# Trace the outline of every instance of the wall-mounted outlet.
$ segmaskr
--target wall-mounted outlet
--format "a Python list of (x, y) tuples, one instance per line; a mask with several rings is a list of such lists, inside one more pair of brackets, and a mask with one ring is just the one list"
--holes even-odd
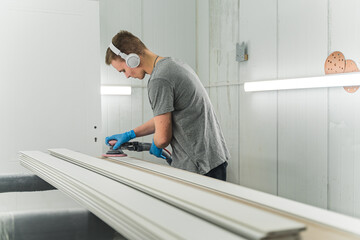
[(242, 44), (237, 43), (236, 46), (236, 61), (240, 62), (247, 61), (248, 59), (248, 54), (246, 52), (246, 46), (244, 42), (240, 43)]

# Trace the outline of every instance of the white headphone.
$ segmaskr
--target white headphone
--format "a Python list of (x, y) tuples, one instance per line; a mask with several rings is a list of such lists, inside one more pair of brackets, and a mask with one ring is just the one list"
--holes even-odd
[(128, 54), (128, 55), (122, 52), (117, 48), (112, 44), (114, 43), (110, 43), (109, 47), (113, 53), (119, 56), (124, 59), (128, 67), (132, 68), (136, 68), (140, 63), (140, 58), (137, 54), (133, 53)]

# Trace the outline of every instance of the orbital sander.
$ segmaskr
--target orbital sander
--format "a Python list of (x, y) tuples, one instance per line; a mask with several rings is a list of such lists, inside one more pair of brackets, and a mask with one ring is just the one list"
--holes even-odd
[[(127, 142), (123, 144), (117, 149), (113, 149), (113, 148), (117, 141), (115, 140), (111, 140), (110, 142), (109, 140), (110, 149), (106, 152), (107, 153), (102, 155), (102, 157), (125, 157), (128, 155), (123, 152), (123, 150), (136, 151), (136, 152), (149, 151), (151, 147), (151, 143), (146, 143), (134, 141), (132, 142)], [(172, 161), (171, 154), (167, 149), (163, 149), (162, 155), (166, 158), (165, 159), (170, 166)]]
[(103, 157), (124, 157), (128, 155), (126, 154), (121, 150), (124, 144), (119, 147), (118, 149), (114, 150), (113, 148), (117, 141), (115, 140), (111, 140), (110, 142), (109, 140), (110, 150), (107, 151), (106, 154), (102, 154)]

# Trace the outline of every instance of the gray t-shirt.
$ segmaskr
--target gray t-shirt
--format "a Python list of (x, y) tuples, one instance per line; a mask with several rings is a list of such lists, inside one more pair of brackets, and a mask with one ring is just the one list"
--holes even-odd
[(165, 113), (172, 112), (172, 138), (171, 142), (172, 152), (172, 166), (178, 168), (201, 174), (205, 174), (229, 159), (230, 155), (226, 146), (225, 140), (211, 103), (206, 91), (196, 74), (191, 67), (177, 59), (169, 58), (165, 58), (158, 61), (152, 73), (147, 86), (149, 99), (154, 115), (157, 116)]

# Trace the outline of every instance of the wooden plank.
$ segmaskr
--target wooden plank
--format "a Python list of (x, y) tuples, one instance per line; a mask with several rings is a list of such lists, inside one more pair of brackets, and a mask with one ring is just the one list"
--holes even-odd
[[(294, 237), (300, 230), (304, 229), (304, 225), (299, 224), (293, 221), (260, 211), (255, 208), (246, 206), (235, 200), (216, 194), (203, 188), (199, 188), (192, 186), (157, 175), (152, 174), (147, 171), (141, 171), (121, 165), (108, 162), (66, 149), (49, 149), (50, 153), (55, 156), (103, 175), (144, 192), (186, 211), (190, 211), (193, 214), (241, 236), (253, 239), (259, 239), (272, 236), (275, 239), (283, 236)], [(208, 177), (202, 176), (203, 178), (208, 179)]]
[[(244, 239), (235, 235), (190, 214), (180, 210), (159, 200), (127, 186), (73, 164), (58, 159), (43, 153), (34, 151), (27, 151), (20, 154), (22, 164), (32, 170), (64, 192), (74, 198), (100, 218), (126, 237), (133, 239), (197, 239), (205, 237), (207, 239)], [(207, 231), (198, 231), (199, 229), (205, 230)], [(182, 231), (186, 229), (189, 231)]]
[[(327, 114), (327, 89), (311, 89), (305, 90), (279, 91), (278, 96), (278, 195), (305, 203), (325, 208), (327, 207), (327, 143), (328, 139), (327, 128), (328, 119)], [(314, 2), (309, 0), (292, 2), (283, 0), (278, 2), (278, 60), (278, 78), (314, 76), (323, 75), (323, 65), (327, 55), (327, 30), (327, 0), (322, 0)]]
[(139, 160), (123, 158), (118, 163), (123, 164), (137, 168), (142, 168), (152, 172), (158, 174), (181, 181), (191, 185), (195, 185), (207, 188), (236, 198), (243, 203), (252, 206), (301, 222), (307, 226), (307, 230), (301, 234), (303, 239), (329, 239), (333, 240), (342, 239), (360, 239), (360, 231), (358, 227), (360, 223), (359, 219), (354, 218), (316, 207), (269, 194), (248, 188), (211, 178), (204, 178), (203, 176), (186, 171), (165, 166), (162, 166)]
[[(240, 135), (239, 148), (240, 156), (240, 184), (244, 186), (274, 194), (277, 194), (277, 93), (245, 93), (242, 84), (239, 91), (240, 111), (239, 127)], [(272, 79), (277, 78), (277, 1), (251, 0), (240, 0), (240, 18), (239, 31), (240, 37), (239, 42), (245, 42), (249, 56), (249, 60), (239, 64), (240, 82)]]
[[(359, 203), (360, 199), (360, 165), (359, 161), (360, 151), (360, 112), (357, 106), (360, 102), (360, 95), (359, 89), (356, 93), (350, 94), (345, 92), (343, 88), (337, 88), (333, 89), (329, 89), (329, 209), (356, 217), (360, 217), (360, 207)], [(350, 59), (355, 61), (359, 68), (360, 48), (359, 44), (360, 38), (360, 33), (356, 30), (360, 25), (360, 18), (358, 12), (360, 6), (360, 2), (355, 0), (337, 1), (329, 0), (329, 33), (330, 37), (329, 42), (329, 54), (334, 51), (340, 51), (345, 55), (345, 59)]]

